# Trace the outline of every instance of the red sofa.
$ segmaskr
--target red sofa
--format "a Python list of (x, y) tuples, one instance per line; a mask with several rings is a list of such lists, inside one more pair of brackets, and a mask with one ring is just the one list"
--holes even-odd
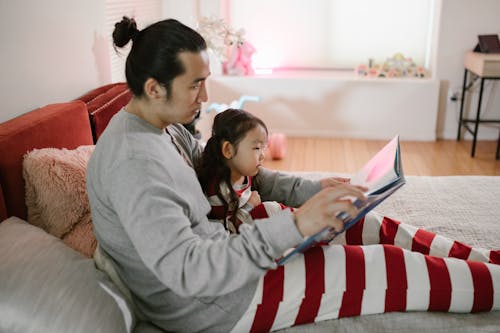
[(23, 159), (27, 153), (39, 148), (65, 148), (74, 151), (81, 146), (91, 146), (96, 142), (112, 116), (130, 100), (131, 95), (124, 82), (99, 87), (72, 101), (48, 105), (24, 114), (0, 124), (0, 296), (0, 307), (6, 311), (0, 311), (0, 332), (48, 332), (59, 333), (71, 331), (77, 333), (95, 332), (108, 333), (148, 333), (160, 331), (148, 323), (137, 319), (130, 305), (106, 274), (96, 268), (94, 260), (84, 256), (68, 246), (57, 237), (27, 222), (26, 194), (23, 173)]
[(126, 83), (116, 83), (103, 86), (93, 90), (76, 99), (86, 103), (88, 114), (89, 114), (94, 142), (95, 143), (106, 127), (112, 116), (130, 101), (132, 94), (128, 88)]
[(92, 90), (73, 101), (67, 103), (51, 104), (24, 114), (0, 124), (0, 222), (11, 216), (16, 216), (25, 220), (27, 216), (24, 194), (24, 182), (22, 174), (22, 162), (24, 154), (32, 149), (49, 147), (73, 149), (81, 145), (87, 145), (95, 143), (113, 115), (128, 103), (132, 95), (125, 83), (113, 83)]

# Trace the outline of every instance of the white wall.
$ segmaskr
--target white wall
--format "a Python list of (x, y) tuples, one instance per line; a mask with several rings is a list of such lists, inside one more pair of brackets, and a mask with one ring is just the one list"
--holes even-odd
[[(0, 111), (0, 122), (47, 104), (70, 100), (93, 88), (111, 81), (106, 43), (104, 16), (105, 0), (74, 0), (70, 1), (56, 0), (19, 0), (0, 2), (0, 35), (2, 74), (0, 78), (0, 95), (3, 107)], [(458, 103), (451, 103), (448, 99), (448, 90), (460, 90), (463, 74), (463, 53), (476, 44), (478, 33), (500, 33), (500, 0), (442, 0), (442, 5), (435, 71), (435, 76), (440, 82), (440, 90), (436, 132), (438, 137), (456, 138)], [(194, 27), (198, 12), (218, 15), (222, 11), (220, 3), (227, 0), (163, 0), (163, 17), (175, 17)], [(486, 117), (500, 117), (500, 97), (498, 83), (487, 84), (484, 102)], [(498, 132), (483, 125), (480, 131), (480, 138), (496, 139)], [(412, 107), (419, 108), (427, 107), (429, 101), (416, 101)], [(288, 88), (286, 80), (281, 87), (285, 92)], [(228, 102), (231, 96), (217, 102)]]
[[(351, 73), (330, 73), (322, 75), (314, 72), (307, 73), (301, 72), (298, 76), (282, 75), (246, 77), (213, 76), (208, 87), (210, 101), (228, 104), (244, 95), (259, 96), (262, 100), (245, 104), (244, 108), (255, 114), (263, 120), (271, 131), (284, 133), (288, 135), (299, 136), (344, 137), (375, 139), (389, 139), (399, 133), (402, 140), (435, 140), (439, 85), (437, 80), (429, 79), (397, 79), (385, 80), (354, 77)], [(199, 128), (204, 138), (208, 137), (210, 133), (209, 123), (215, 112), (201, 115), (204, 119), (200, 120)]]
[(68, 101), (99, 85), (110, 82), (109, 60), (106, 41), (107, 36), (103, 36), (104, 20), (104, 0), (43, 0), (0, 1), (0, 62), (2, 70), (0, 78), (0, 97), (2, 104), (0, 111), (0, 121), (3, 121), (49, 103)]
[[(456, 139), (459, 107), (459, 102), (451, 102), (449, 98), (452, 92), (461, 92), (463, 76), (463, 57), (465, 52), (473, 48), (477, 42), (477, 34), (500, 33), (500, 0), (436, 0), (438, 4), (436, 14), (436, 26), (438, 30), (433, 39), (433, 53), (431, 64), (434, 78), (440, 82), (437, 88), (434, 82), (429, 82), (426, 89), (420, 89), (411, 94), (412, 84), (404, 80), (399, 83), (380, 85), (353, 83), (353, 79), (340, 79), (333, 77), (330, 81), (331, 90), (329, 95), (323, 93), (326, 89), (322, 80), (309, 80), (307, 75), (300, 79), (282, 80), (274, 80), (275, 86), (268, 80), (253, 78), (247, 80), (216, 77), (212, 78), (210, 102), (228, 103), (237, 98), (242, 94), (255, 94), (264, 98), (259, 105), (247, 105), (252, 112), (256, 112), (274, 128), (289, 134), (324, 135), (329, 131), (333, 135), (362, 136), (371, 138), (383, 136), (383, 129), (376, 133), (370, 132), (369, 124), (373, 120), (365, 115), (367, 108), (389, 122), (396, 121), (391, 128), (402, 133), (402, 137), (424, 140), (435, 138)], [(483, 99), (482, 115), (486, 118), (500, 119), (500, 95), (497, 81), (487, 81)], [(196, 7), (197, 1), (191, 0), (191, 4), (203, 15), (217, 14), (221, 12), (220, 4), (225, 1), (209, 0), (202, 9)], [(498, 125), (482, 124), (478, 135), (480, 139), (496, 139), (498, 135)], [(331, 113), (322, 119), (330, 120), (331, 128), (307, 116), (318, 117), (315, 113), (302, 114), (297, 118), (299, 110), (319, 108), (324, 116), (326, 110)], [(473, 89), (470, 100), (465, 106), (469, 117), (473, 117), (476, 111), (477, 89)], [(295, 89), (296, 86), (307, 81), (308, 89), (318, 89), (317, 99), (311, 100), (306, 92)], [(212, 115), (205, 115), (199, 125), (204, 135), (208, 133)], [(339, 103), (331, 96), (342, 96), (343, 103)], [(342, 94), (332, 87), (337, 87), (343, 82)], [(285, 115), (300, 122), (296, 124), (285, 119)], [(397, 105), (404, 111), (389, 110)], [(429, 135), (428, 130), (432, 124), (434, 135)], [(357, 127), (353, 127), (355, 117), (359, 117)], [(440, 91), (438, 95), (429, 87), (435, 87)], [(311, 108), (306, 108), (303, 101), (310, 103)], [(379, 92), (378, 98), (374, 99), (373, 92)], [(342, 121), (347, 125), (343, 128), (339, 127)], [(420, 111), (435, 106), (434, 110)], [(373, 90), (367, 90), (366, 86), (371, 86)], [(413, 123), (413, 130), (407, 127)], [(357, 110), (361, 106), (364, 110)], [(333, 107), (338, 109), (334, 112)]]
[[(464, 55), (467, 50), (471, 50), (477, 44), (477, 35), (482, 34), (500, 33), (500, 0), (443, 0), (441, 15), (436, 74), (441, 82), (438, 123), (437, 130), (438, 136), (444, 138), (456, 138), (458, 117), (460, 102), (450, 102), (449, 92), (461, 91), (464, 71), (463, 67)], [(500, 81), (486, 81), (483, 97), (483, 107), (481, 113), (486, 118), (493, 118), (500, 119)], [(479, 138), (497, 140), (499, 128), (484, 124), (480, 126)], [(470, 117), (474, 118), (476, 113), (478, 89), (473, 89), (477, 92), (472, 94)]]
[(187, 0), (183, 1), (175, 0), (163, 0), (163, 16), (166, 18), (174, 18), (195, 29), (198, 18), (198, 12), (199, 10), (198, 1), (194, 0)]

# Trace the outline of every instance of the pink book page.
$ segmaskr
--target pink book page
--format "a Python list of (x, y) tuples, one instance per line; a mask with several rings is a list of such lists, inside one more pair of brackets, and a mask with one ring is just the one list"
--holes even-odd
[(385, 146), (366, 164), (363, 167), (358, 173), (351, 178), (351, 183), (357, 185), (362, 185), (368, 187), (368, 193), (385, 185), (395, 179), (397, 175), (394, 170), (395, 166), (396, 154), (398, 143), (398, 136), (396, 136)]

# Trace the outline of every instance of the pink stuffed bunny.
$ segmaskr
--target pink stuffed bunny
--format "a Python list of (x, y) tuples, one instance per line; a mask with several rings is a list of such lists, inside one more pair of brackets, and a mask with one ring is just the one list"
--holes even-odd
[(233, 48), (230, 54), (228, 60), (224, 64), (224, 73), (230, 75), (251, 75), (254, 73), (252, 65), (252, 56), (256, 50), (250, 42), (246, 41), (238, 41)]

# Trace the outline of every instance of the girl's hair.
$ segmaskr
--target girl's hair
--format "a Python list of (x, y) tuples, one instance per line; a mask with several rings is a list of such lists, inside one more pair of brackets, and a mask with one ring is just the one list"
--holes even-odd
[(124, 16), (121, 21), (116, 23), (113, 35), (114, 46), (120, 48), (125, 46), (132, 40), (133, 44), (126, 61), (126, 67), (125, 72), (128, 85), (134, 95), (140, 98), (144, 93), (143, 86), (147, 79), (153, 78), (166, 87), (167, 91), (167, 98), (170, 98), (171, 92), (171, 84), (174, 78), (184, 73), (185, 69), (182, 63), (178, 57), (178, 53), (186, 51), (198, 53), (207, 49), (206, 42), (200, 34), (178, 21), (173, 19), (169, 19), (157, 22), (140, 31), (137, 28), (135, 20)]
[[(231, 169), (226, 165), (225, 158), (222, 153), (222, 145), (226, 140), (233, 145), (237, 153), (239, 142), (244, 138), (248, 131), (260, 126), (268, 133), (267, 127), (263, 121), (250, 113), (240, 109), (228, 109), (216, 115), (214, 121), (212, 128), (212, 134), (206, 145), (200, 161), (196, 167), (197, 174), (202, 188), (206, 191), (211, 186), (215, 186), (216, 193), (224, 205), (226, 218), (230, 210), (233, 213), (231, 219), (234, 225), (238, 208), (238, 197), (231, 183)], [(220, 189), (220, 183), (225, 183), (230, 190), (230, 194), (229, 203), (222, 195)]]

